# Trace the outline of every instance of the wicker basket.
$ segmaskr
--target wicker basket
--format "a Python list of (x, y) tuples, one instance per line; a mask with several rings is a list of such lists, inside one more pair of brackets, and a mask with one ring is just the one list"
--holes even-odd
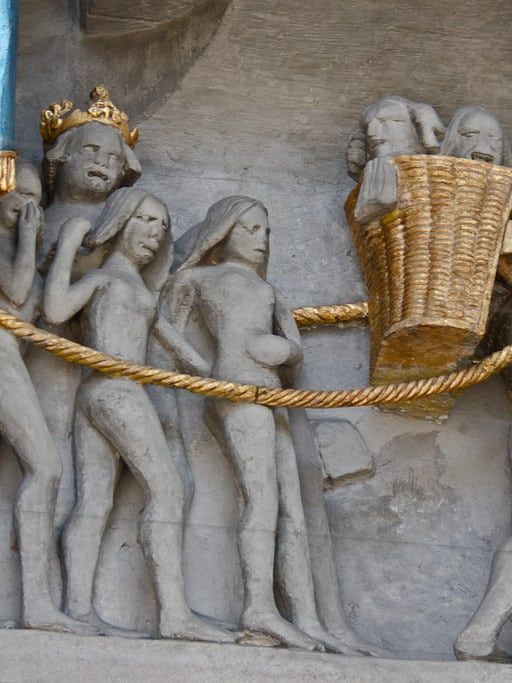
[[(399, 201), (396, 210), (366, 226), (359, 225), (353, 217), (360, 184), (350, 193), (345, 206), (369, 295), (369, 315), (371, 331), (371, 383), (376, 384), (427, 377), (454, 369), (473, 354), (486, 329), (490, 300), (506, 224), (511, 209), (512, 169), (475, 161), (448, 157), (420, 155), (395, 157), (390, 160), (397, 172)], [(450, 397), (436, 397), (402, 407), (406, 411), (438, 418), (447, 415), (451, 402)]]

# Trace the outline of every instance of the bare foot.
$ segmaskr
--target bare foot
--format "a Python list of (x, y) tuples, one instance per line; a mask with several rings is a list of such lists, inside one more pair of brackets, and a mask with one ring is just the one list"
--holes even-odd
[(99, 635), (99, 629), (91, 625), (71, 618), (53, 606), (46, 606), (31, 611), (25, 610), (22, 620), (23, 627), (29, 629), (75, 634), (80, 635)]
[(464, 629), (454, 642), (454, 653), (458, 660), (474, 660), (501, 661), (505, 659), (510, 660), (510, 656), (497, 646), (495, 634), (477, 624), (471, 624)]
[(307, 622), (300, 622), (298, 625), (301, 630), (313, 639), (320, 642), (329, 652), (346, 655), (359, 656), (363, 654), (367, 655), (368, 651), (361, 647), (361, 649), (349, 645), (343, 640), (338, 638), (330, 633), (322, 626), (318, 620), (310, 620)]
[(91, 610), (88, 615), (79, 615), (74, 613), (70, 613), (71, 617), (76, 620), (90, 625), (91, 626), (96, 627), (99, 635), (114, 637), (120, 637), (132, 639), (148, 639), (153, 636), (148, 632), (141, 632), (120, 627), (117, 627), (106, 622), (98, 616), (95, 610)]
[(209, 642), (228, 643), (233, 643), (237, 641), (240, 635), (239, 633), (230, 631), (217, 624), (214, 620), (190, 612), (181, 617), (166, 619), (161, 618), (159, 631), (162, 638), (192, 640)]
[(282, 617), (276, 612), (268, 612), (262, 613), (255, 610), (246, 610), (242, 616), (241, 621), (242, 626), (248, 631), (249, 640), (252, 633), (253, 634), (269, 635), (281, 644), (293, 648), (297, 648), (307, 650), (318, 650), (323, 651), (324, 647), (317, 641), (311, 638)]
[(196, 616), (202, 620), (224, 630), (236, 632), (238, 637), (240, 636), (238, 625), (232, 622), (228, 622), (211, 616), (204, 615), (193, 610), (191, 610), (192, 614)]
[(387, 658), (391, 657), (391, 653), (380, 647), (372, 644), (367, 643), (361, 639), (350, 629), (346, 628), (347, 629), (339, 629), (335, 631), (328, 631), (329, 635), (337, 640), (343, 647), (347, 647), (353, 650), (358, 655), (371, 656), (376, 657)]

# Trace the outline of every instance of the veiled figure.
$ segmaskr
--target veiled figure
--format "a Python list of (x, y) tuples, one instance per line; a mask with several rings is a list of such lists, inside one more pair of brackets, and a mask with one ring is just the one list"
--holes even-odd
[[(127, 381), (91, 373), (82, 382), (78, 393), (74, 432), (77, 484), (77, 502), (64, 533), (63, 542), (67, 581), (65, 599), (66, 610), (77, 619), (99, 626), (105, 633), (124, 634), (103, 623), (93, 608), (94, 581), (101, 543), (113, 502), (114, 491), (123, 460), (143, 490), (144, 506), (140, 519), (139, 539), (152, 576), (159, 605), (159, 636), (208, 640), (233, 640), (235, 636), (193, 614), (186, 603), (182, 565), (184, 491), (182, 482), (153, 405), (143, 386)], [(154, 333), (191, 373), (204, 369), (201, 360), (168, 323), (156, 316), (159, 291), (167, 276), (172, 258), (170, 222), (166, 207), (157, 198), (141, 190), (123, 187), (108, 200), (103, 213), (86, 241), (89, 246), (108, 245), (107, 255), (103, 265), (71, 285), (70, 280), (73, 259), (91, 225), (83, 219), (72, 219), (61, 233), (57, 253), (48, 276), (45, 294), (45, 312), (51, 323), (60, 324), (80, 312), (85, 344), (93, 348), (138, 363), (145, 363), (149, 336)]]
[[(297, 462), (287, 410), (275, 410), (259, 405), (239, 404), (224, 400), (206, 399), (205, 418), (233, 470), (241, 495), (238, 540), (244, 590), (243, 612), (240, 620), (249, 640), (264, 636), (292, 647), (324, 649), (353, 654), (361, 652), (354, 636), (354, 646), (328, 632), (318, 617), (307, 532)], [(209, 337), (214, 360), (204, 373), (223, 380), (274, 387), (291, 384), (302, 360), (300, 337), (294, 321), (279, 292), (266, 281), (270, 229), (266, 208), (257, 200), (247, 197), (226, 197), (211, 207), (199, 229), (194, 249), (178, 271), (169, 294), (169, 314), (178, 331), (186, 334), (190, 319), (201, 326)]]

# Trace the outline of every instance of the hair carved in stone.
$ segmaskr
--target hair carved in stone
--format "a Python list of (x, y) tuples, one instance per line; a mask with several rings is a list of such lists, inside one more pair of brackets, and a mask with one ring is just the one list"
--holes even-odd
[[(297, 456), (287, 411), (270, 409), (260, 405), (235, 404), (225, 400), (206, 399), (205, 418), (232, 468), (243, 499), (237, 531), (244, 590), (243, 612), (239, 620), (248, 640), (271, 639), (293, 647), (328, 650), (353, 654), (370, 651), (342, 622), (336, 635), (326, 630), (318, 616), (306, 521), (301, 493)], [(179, 331), (186, 333), (189, 317), (200, 321), (210, 336), (212, 353), (210, 375), (218, 379), (276, 387), (292, 384), (302, 361), (300, 336), (286, 304), (277, 290), (266, 281), (270, 229), (266, 207), (250, 197), (225, 197), (211, 207), (199, 228), (195, 246), (177, 273), (171, 288), (168, 310)], [(276, 605), (275, 593), (281, 609)]]
[(362, 224), (368, 223), (375, 218), (394, 209), (397, 201), (397, 186), (396, 171), (386, 162), (390, 157), (398, 155), (425, 154), (437, 154), (440, 150), (440, 142), (444, 133), (444, 125), (434, 110), (430, 105), (411, 101), (405, 98), (396, 96), (387, 96), (368, 107), (363, 113), (357, 128), (350, 137), (346, 153), (346, 158), (348, 173), (355, 180), (359, 180), (364, 170), (364, 176), (355, 210), (355, 218)]
[[(107, 633), (121, 633), (102, 621), (93, 608), (93, 586), (102, 538), (113, 503), (113, 497), (122, 460), (143, 489), (144, 507), (140, 520), (139, 538), (152, 577), (159, 606), (159, 636), (204, 640), (233, 641), (234, 635), (192, 613), (185, 600), (182, 559), (184, 494), (182, 483), (151, 400), (142, 385), (92, 374), (83, 378), (78, 392), (74, 431), (77, 490), (77, 502), (64, 533), (63, 544), (67, 578), (65, 604), (68, 614)], [(145, 363), (149, 335), (154, 333), (190, 371), (197, 373), (204, 369), (202, 361), (169, 323), (157, 316), (158, 294), (167, 277), (172, 257), (170, 222), (166, 207), (154, 196), (138, 189), (122, 188), (110, 197), (93, 230), (85, 219), (72, 219), (63, 227), (56, 255), (49, 272), (45, 292), (45, 313), (52, 323), (61, 324), (80, 312), (85, 343), (98, 350), (139, 363)], [(107, 254), (102, 266), (71, 284), (71, 271), (74, 257), (86, 237), (88, 246), (106, 245)]]

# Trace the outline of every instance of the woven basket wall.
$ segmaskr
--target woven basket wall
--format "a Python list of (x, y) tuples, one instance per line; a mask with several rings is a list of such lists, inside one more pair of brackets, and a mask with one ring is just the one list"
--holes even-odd
[[(436, 371), (453, 368), (455, 359), (469, 356), (485, 332), (491, 294), (506, 223), (511, 209), (512, 169), (474, 161), (449, 157), (420, 155), (395, 157), (389, 161), (395, 166), (398, 177), (399, 202), (396, 210), (366, 226), (358, 225), (353, 216), (360, 185), (353, 190), (345, 205), (369, 295), (369, 314), (372, 338), (371, 357), (372, 379), (388, 365), (400, 367), (394, 379), (408, 379), (415, 375), (406, 369), (417, 367), (426, 375), (430, 366)], [(404, 337), (410, 341), (404, 346)], [(429, 349), (429, 334), (432, 341)]]

